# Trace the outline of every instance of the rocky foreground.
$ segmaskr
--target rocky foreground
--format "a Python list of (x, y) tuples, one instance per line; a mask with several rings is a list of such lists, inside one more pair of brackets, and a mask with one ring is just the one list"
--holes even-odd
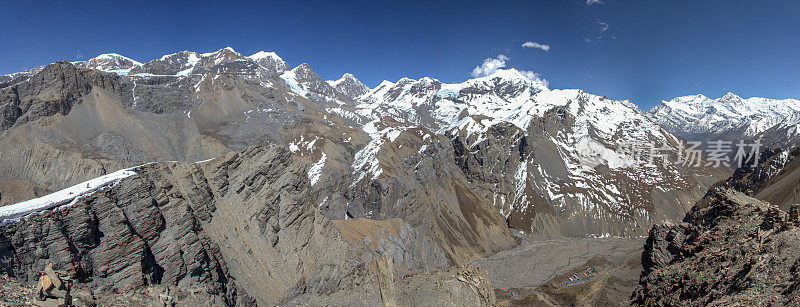
[(731, 189), (711, 190), (686, 216), (683, 222), (670, 225), (655, 226), (651, 231), (643, 252), (642, 263), (644, 267), (639, 283), (632, 298), (634, 304), (651, 306), (702, 305), (724, 306), (739, 305), (751, 306), (772, 305), (791, 306), (800, 304), (800, 292), (796, 291), (800, 283), (800, 231), (796, 212), (787, 214), (776, 206), (750, 197)]

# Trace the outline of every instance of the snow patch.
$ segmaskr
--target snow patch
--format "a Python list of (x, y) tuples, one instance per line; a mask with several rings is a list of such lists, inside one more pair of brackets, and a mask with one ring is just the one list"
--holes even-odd
[(322, 174), (322, 169), (325, 164), (327, 157), (327, 155), (323, 152), (322, 151), (322, 155), (319, 161), (318, 161), (311, 166), (308, 171), (308, 177), (310, 181), (312, 186), (314, 186), (319, 180)]
[(97, 191), (112, 187), (121, 180), (137, 174), (135, 170), (141, 166), (121, 170), (99, 177), (84, 182), (44, 196), (8, 206), (0, 207), (0, 226), (14, 222), (28, 215), (67, 204), (68, 205), (74, 204), (80, 198), (91, 194)]
[(295, 73), (296, 67), (295, 69), (282, 73), (279, 77), (285, 81), (290, 88), (291, 91), (301, 96), (306, 97), (308, 96), (308, 92), (297, 80), (296, 71)]

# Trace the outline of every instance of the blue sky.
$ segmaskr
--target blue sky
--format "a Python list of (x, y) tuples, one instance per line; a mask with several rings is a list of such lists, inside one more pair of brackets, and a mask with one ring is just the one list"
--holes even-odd
[[(275, 51), (293, 66), (307, 61), (325, 79), (335, 79), (348, 71), (372, 87), (386, 79), (433, 77), (446, 82), (460, 82), (470, 77), (470, 73), (487, 58), (507, 57), (505, 66), (535, 72), (549, 81), (551, 88), (578, 88), (614, 99), (630, 99), (646, 111), (663, 99), (697, 93), (718, 97), (729, 91), (748, 97), (800, 98), (800, 1), (662, 0), (604, 0), (600, 3), (586, 3), (593, 0), (552, 0), (548, 1), (352, 1), (283, 1), (270, 3), (170, 1), (115, 2), (111, 1), (70, 1), (5, 3), (0, 15), (0, 40), (6, 48), (0, 48), (0, 74), (10, 73), (62, 59), (75, 60), (79, 51), (85, 59), (101, 53), (116, 52), (143, 62), (182, 50), (209, 52), (228, 46), (248, 55), (260, 50)], [(549, 51), (521, 47), (527, 41), (548, 45)]]

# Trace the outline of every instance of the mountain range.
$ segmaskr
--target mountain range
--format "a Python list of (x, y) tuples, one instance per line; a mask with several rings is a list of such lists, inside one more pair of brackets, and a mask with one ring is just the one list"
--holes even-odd
[[(432, 78), (385, 81), (372, 90), (349, 73), (334, 81), (325, 81), (306, 63), (291, 69), (277, 54), (263, 51), (246, 57), (228, 47), (212, 53), (178, 52), (143, 64), (117, 54), (105, 54), (83, 62), (61, 62), (20, 74), (5, 87), (3, 141), (30, 140), (4, 156), (2, 175), (53, 191), (125, 167), (154, 161), (203, 160), (266, 143), (279, 144), (308, 159), (313, 167), (315, 188), (323, 195), (343, 195), (325, 200), (326, 215), (333, 218), (356, 217), (383, 217), (401, 204), (398, 198), (367, 200), (370, 189), (418, 174), (428, 159), (453, 168), (465, 185), (516, 230), (547, 235), (631, 235), (644, 232), (651, 223), (669, 219), (686, 210), (719, 175), (708, 169), (691, 169), (664, 158), (677, 156), (682, 142), (628, 101), (617, 101), (577, 90), (552, 90), (514, 69), (500, 70), (489, 76), (449, 85)], [(41, 94), (41, 89), (58, 89), (75, 88), (74, 94), (56, 99)], [(638, 157), (630, 148), (662, 148), (663, 154)], [(362, 197), (345, 193), (355, 186), (364, 190)], [(643, 192), (633, 198), (620, 192), (633, 189)], [(48, 125), (24, 125), (42, 118)], [(64, 158), (40, 157), (57, 153)], [(76, 76), (66, 83), (60, 76)], [(41, 160), (59, 163), (37, 164)], [(48, 145), (56, 149), (42, 152)]]
[[(261, 51), (247, 57), (228, 47), (209, 53), (183, 51), (142, 63), (114, 53), (79, 62), (61, 61), (0, 78), (0, 206), (0, 241), (0, 272), (32, 281), (47, 261), (72, 270), (84, 282), (121, 291), (157, 284), (203, 287), (226, 305), (329, 302), (335, 295), (341, 305), (360, 301), (354, 295), (374, 295), (376, 260), (388, 253), (409, 286), (431, 281), (429, 276), (520, 245), (520, 234), (541, 238), (610, 237), (644, 237), (653, 225), (680, 220), (716, 181), (729, 177), (730, 169), (680, 163), (687, 141), (757, 139), (772, 147), (793, 146), (800, 116), (797, 100), (743, 99), (731, 94), (715, 100), (700, 95), (674, 98), (646, 113), (629, 101), (612, 99), (575, 89), (552, 89), (514, 69), (501, 69), (487, 76), (449, 84), (432, 78), (388, 80), (371, 89), (349, 72), (337, 80), (324, 80), (306, 62), (292, 69), (277, 53)], [(481, 291), (487, 286), (478, 277), (467, 285), (476, 301), (494, 300)]]
[(736, 141), (741, 140), (750, 141), (760, 139), (768, 147), (774, 148), (779, 147), (786, 148), (798, 145), (797, 138), (800, 120), (800, 101), (794, 99), (742, 98), (730, 92), (720, 98), (712, 99), (702, 95), (687, 96), (675, 98), (669, 101), (663, 101), (649, 112), (653, 119), (661, 125), (684, 139), (692, 141), (704, 141), (713, 140)]

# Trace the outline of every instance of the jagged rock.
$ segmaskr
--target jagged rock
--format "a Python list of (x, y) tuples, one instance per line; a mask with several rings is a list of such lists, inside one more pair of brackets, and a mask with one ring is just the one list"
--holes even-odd
[(800, 231), (775, 222), (776, 206), (754, 199), (732, 189), (711, 190), (686, 216), (682, 223), (654, 227), (650, 233), (642, 257), (643, 271), (638, 285), (632, 297), (634, 303), (638, 305), (711, 305), (716, 306), (737, 305), (795, 305), (800, 303), (800, 296), (794, 289), (798, 286), (796, 265), (800, 259)]
[(336, 89), (314, 72), (308, 63), (304, 63), (289, 71), (282, 73), (280, 77), (286, 88), (307, 98), (319, 105), (325, 107), (331, 107), (335, 108), (344, 105), (353, 105), (353, 102), (347, 96)]

